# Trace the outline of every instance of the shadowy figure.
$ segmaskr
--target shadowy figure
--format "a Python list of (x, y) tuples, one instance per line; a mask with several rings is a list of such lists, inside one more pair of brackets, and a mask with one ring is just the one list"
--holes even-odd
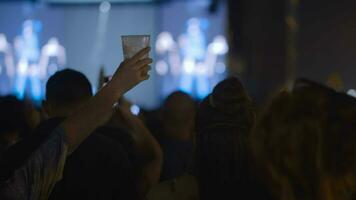
[(159, 141), (162, 147), (164, 157), (161, 177), (161, 181), (173, 179), (188, 173), (191, 172), (193, 155), (193, 139), (196, 108), (194, 100), (187, 94), (182, 92), (175, 92), (168, 96), (163, 105), (161, 112), (162, 130)]
[[(49, 133), (39, 131), (31, 137), (24, 139), (12, 146), (4, 152), (0, 160), (0, 199), (48, 199), (55, 185), (62, 177), (67, 156), (71, 155), (82, 142), (93, 133), (96, 128), (106, 123), (112, 115), (113, 111), (113, 105), (129, 90), (141, 82), (148, 79), (149, 64), (152, 63), (152, 59), (143, 57), (150, 52), (150, 48), (145, 48), (129, 59), (122, 62), (114, 74), (112, 79), (97, 94), (92, 97), (81, 107), (65, 119)], [(120, 192), (119, 195), (124, 195)]]
[[(197, 135), (196, 144), (196, 167), (200, 199), (253, 199), (254, 193), (250, 190), (251, 174), (249, 168), (250, 158), (248, 150), (248, 138), (255, 122), (255, 115), (252, 101), (240, 81), (236, 78), (228, 78), (218, 84), (210, 95), (203, 100), (198, 110), (196, 124), (196, 131)], [(255, 191), (258, 191), (256, 185)]]
[(260, 119), (252, 137), (251, 143), (257, 163), (260, 165), (265, 183), (269, 188), (275, 199), (295, 200), (299, 199), (348, 200), (353, 198), (355, 185), (355, 162), (356, 150), (355, 146), (356, 136), (355, 100), (342, 93), (337, 93), (331, 89), (311, 81), (299, 79), (296, 83), (293, 92), (283, 91), (273, 99)]
[[(134, 199), (137, 192), (133, 176), (132, 166), (129, 161), (127, 153), (119, 143), (107, 137), (97, 134), (92, 134), (68, 157), (64, 169), (63, 178), (56, 186), (51, 195), (51, 199), (118, 199), (122, 198), (127, 199)], [(82, 73), (69, 69), (65, 69), (54, 74), (48, 81), (46, 85), (46, 101), (44, 101), (44, 107), (50, 119), (42, 123), (39, 127), (45, 127), (49, 123), (56, 121), (58, 125), (65, 118), (71, 115), (87, 103), (92, 96), (92, 89), (89, 81)], [(51, 129), (46, 131), (50, 133)]]

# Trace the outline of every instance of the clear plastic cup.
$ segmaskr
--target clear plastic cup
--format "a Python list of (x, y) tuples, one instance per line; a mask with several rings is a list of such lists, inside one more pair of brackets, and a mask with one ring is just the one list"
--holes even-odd
[[(126, 59), (130, 58), (136, 54), (136, 53), (145, 48), (149, 46), (150, 40), (150, 35), (123, 35), (122, 38), (122, 43), (124, 59)], [(145, 55), (145, 58), (149, 56), (147, 55), (149, 54)]]

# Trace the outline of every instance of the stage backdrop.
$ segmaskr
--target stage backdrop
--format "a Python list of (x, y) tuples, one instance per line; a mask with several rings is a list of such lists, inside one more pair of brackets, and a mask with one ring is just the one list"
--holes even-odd
[[(152, 66), (151, 79), (128, 93), (127, 97), (136, 104), (145, 108), (156, 108), (168, 94), (175, 90), (183, 90), (198, 98), (202, 98), (208, 94), (213, 86), (226, 75), (225, 56), (229, 49), (225, 37), (225, 4), (221, 3), (215, 13), (209, 12), (210, 0), (200, 0), (198, 1), (169, 1), (160, 4), (156, 3), (122, 4), (109, 3), (77, 4), (52, 4), (47, 1), (23, 2), (0, 2), (0, 60), (5, 61), (5, 57), (14, 57), (12, 79), (8, 78), (12, 73), (7, 74), (10, 65), (4, 64), (2, 75), (7, 78), (0, 80), (1, 84), (5, 89), (9, 88), (21, 98), (27, 96), (39, 101), (44, 95), (44, 85), (49, 76), (57, 70), (67, 67), (83, 72), (89, 79), (95, 89), (98, 85), (100, 69), (104, 69), (105, 75), (110, 76), (115, 70), (122, 59), (121, 35), (136, 34), (151, 34), (152, 56), (156, 62)], [(1, 49), (1, 43), (5, 44)], [(7, 88), (7, 84), (13, 85)]]

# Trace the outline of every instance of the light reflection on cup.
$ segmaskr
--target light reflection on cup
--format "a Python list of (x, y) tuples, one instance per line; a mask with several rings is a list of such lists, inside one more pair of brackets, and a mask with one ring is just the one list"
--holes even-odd
[[(130, 58), (136, 54), (136, 53), (145, 48), (149, 46), (150, 40), (150, 35), (125, 35), (120, 37), (122, 37), (122, 43), (124, 59), (126, 59)], [(148, 56), (148, 54), (143, 57), (147, 58)]]

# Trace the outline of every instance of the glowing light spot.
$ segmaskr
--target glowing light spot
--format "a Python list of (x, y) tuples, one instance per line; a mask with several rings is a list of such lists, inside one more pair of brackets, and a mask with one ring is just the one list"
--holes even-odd
[[(215, 82), (223, 77), (227, 70), (225, 65), (223, 62), (223, 57), (229, 50), (228, 44), (226, 38), (222, 35), (218, 35), (211, 41), (206, 40), (208, 38), (207, 29), (209, 25), (209, 21), (204, 18), (190, 18), (187, 22), (185, 32), (181, 33), (177, 38), (173, 38), (173, 34), (166, 31), (159, 34), (157, 38), (155, 51), (161, 60), (156, 63), (155, 69), (158, 75), (172, 75), (176, 81), (167, 82), (169, 88), (177, 88), (182, 91), (186, 92), (199, 99), (204, 97), (211, 91), (213, 83)], [(166, 82), (166, 80), (162, 78), (162, 81)]]
[(6, 36), (2, 33), (0, 33), (0, 51), (5, 51), (7, 48), (7, 44), (8, 46)]
[(196, 74), (199, 75), (206, 75), (208, 72), (208, 68), (202, 63), (198, 63), (197, 62), (196, 67), (195, 71), (196, 69)]
[(350, 96), (355, 97), (356, 99), (356, 90), (355, 89), (352, 89), (348, 90), (347, 94)]
[(188, 59), (188, 58), (184, 60), (183, 63), (183, 67), (184, 71), (188, 74), (193, 74), (194, 72), (195, 67), (195, 63), (194, 60), (190, 59)]
[(215, 68), (215, 72), (219, 74), (222, 74), (226, 72), (226, 65), (224, 63), (220, 62), (218, 63), (217, 63)]
[(18, 73), (22, 75), (26, 75), (26, 74), (28, 67), (28, 62), (27, 64), (26, 60), (23, 59), (19, 61), (18, 66)]
[(209, 44), (208, 49), (213, 53), (217, 55), (223, 55), (227, 53), (228, 51), (228, 45), (225, 37), (220, 35), (221, 36), (216, 36), (211, 44)]
[(161, 60), (157, 62), (156, 65), (156, 70), (157, 74), (161, 75), (165, 75), (167, 74), (169, 70), (168, 66), (166, 62), (162, 60)]
[(159, 54), (163, 54), (165, 52), (173, 49), (175, 43), (171, 34), (172, 33), (166, 32), (162, 32), (157, 36), (156, 47), (156, 52)]
[(111, 7), (111, 6), (110, 2), (106, 1), (104, 1), (100, 4), (99, 8), (100, 12), (106, 13), (110, 11)]
[(140, 109), (139, 106), (136, 105), (132, 105), (130, 108), (131, 113), (135, 115), (138, 115), (140, 113)]

